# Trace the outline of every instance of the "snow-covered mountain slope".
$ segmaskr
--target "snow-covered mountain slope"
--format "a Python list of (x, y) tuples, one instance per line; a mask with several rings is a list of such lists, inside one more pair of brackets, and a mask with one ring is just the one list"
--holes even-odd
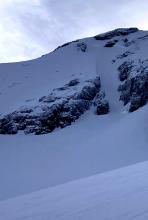
[[(0, 175), (1, 179), (0, 188), (0, 200), (5, 199), (27, 193), (57, 185), (81, 178), (111, 170), (148, 159), (148, 150), (147, 146), (148, 136), (147, 114), (148, 110), (147, 101), (147, 62), (148, 32), (142, 31), (135, 29), (118, 29), (118, 30), (91, 38), (82, 39), (65, 45), (57, 49), (53, 52), (35, 60), (24, 62), (8, 64), (0, 64), (0, 112), (1, 116), (0, 125), (0, 132), (6, 135), (0, 135)], [(60, 95), (60, 100), (66, 99), (67, 109), (65, 111), (65, 102), (60, 109), (60, 113), (55, 116), (53, 121), (47, 120), (49, 115), (47, 114), (44, 121), (50, 123), (56, 120), (56, 125), (52, 133), (46, 130), (49, 134), (37, 136), (33, 134), (25, 135), (23, 131), (27, 128), (32, 126), (36, 126), (36, 121), (43, 119), (42, 110), (45, 109), (44, 113), (49, 113), (51, 110), (52, 103), (51, 99), (58, 100)], [(66, 116), (68, 120), (73, 117), (80, 108), (80, 114), (65, 127), (61, 130), (61, 120)], [(109, 113), (105, 115), (96, 115), (97, 109), (100, 114), (100, 106), (104, 105), (106, 100), (109, 104)], [(93, 85), (92, 80), (99, 78), (101, 84), (96, 93), (91, 93)], [(10, 124), (15, 126), (17, 135), (7, 135)], [(72, 86), (67, 86), (71, 80), (78, 80), (79, 84)], [(86, 101), (89, 107), (82, 111), (82, 101)], [(80, 106), (73, 109), (74, 106), (68, 103), (79, 102)], [(127, 111), (133, 107), (138, 110), (131, 113)], [(132, 66), (126, 65), (125, 61), (133, 61)], [(81, 93), (86, 85), (88, 90), (85, 90), (85, 97)], [(100, 95), (104, 93), (102, 102)], [(93, 94), (92, 99), (90, 99), (90, 94)], [(28, 111), (24, 115), (24, 109)], [(14, 111), (17, 118), (14, 119)], [(47, 124), (41, 128), (47, 128)]]
[(148, 139), (148, 126), (146, 122), (147, 118), (148, 105), (139, 111), (131, 114), (126, 114), (122, 113), (117, 116), (113, 113), (105, 116), (96, 116), (91, 112), (86, 113), (81, 119), (71, 126), (44, 136), (36, 136), (30, 135), (26, 136), (23, 134), (12, 136), (0, 136), (0, 165), (0, 173), (1, 177), (0, 198), (4, 199), (37, 190), (43, 188), (60, 184), (76, 179), (107, 171), (148, 159), (148, 149), (147, 145)]
[(27, 195), (0, 202), (0, 215), (3, 220), (43, 220), (51, 219), (58, 220), (89, 220), (91, 219), (96, 220), (100, 219), (101, 220), (127, 220), (131, 219), (140, 220), (144, 220), (148, 219), (148, 162), (142, 162), (144, 163), (137, 164), (114, 171), (86, 178), (55, 187), (44, 190)]

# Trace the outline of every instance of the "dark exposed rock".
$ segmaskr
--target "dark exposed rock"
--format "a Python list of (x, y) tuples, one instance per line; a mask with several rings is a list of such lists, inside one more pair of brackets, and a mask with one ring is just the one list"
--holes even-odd
[(76, 97), (75, 95), (74, 99), (79, 100), (79, 99), (88, 100), (90, 101), (91, 100), (95, 97), (96, 93), (96, 88), (93, 86), (87, 86), (83, 87), (83, 88), (80, 93), (76, 94)]
[(79, 42), (79, 40), (75, 40), (75, 41), (68, 42), (62, 45), (57, 47), (54, 51), (55, 51), (62, 48), (67, 46), (71, 44), (72, 43)]
[(120, 81), (123, 81), (127, 79), (130, 74), (131, 71), (134, 66), (134, 62), (131, 60), (123, 62), (123, 64), (122, 64), (118, 67), (119, 77)]
[(55, 92), (55, 90), (59, 91), (63, 91), (67, 89), (67, 87), (65, 86), (61, 87), (60, 87), (56, 89), (54, 89)]
[(112, 47), (119, 41), (117, 40), (111, 40), (113, 41), (109, 41), (103, 46), (106, 47)]
[(128, 47), (135, 43), (135, 41), (134, 40), (130, 41), (126, 38), (121, 40), (123, 41), (123, 46)]
[(109, 104), (107, 100), (105, 98), (105, 93), (103, 92), (101, 92), (97, 94), (94, 101), (94, 105), (96, 106), (96, 113), (97, 115), (101, 115), (109, 113)]
[(130, 55), (135, 54), (133, 52), (127, 51), (122, 54), (117, 56), (117, 59), (122, 59), (128, 57)]
[(147, 40), (148, 39), (148, 35), (144, 35), (144, 36), (137, 38), (141, 40), (142, 39), (143, 40)]
[(105, 100), (97, 104), (97, 108), (96, 111), (97, 115), (102, 115), (110, 113), (109, 112), (109, 104), (107, 100)]
[(140, 107), (144, 106), (146, 104), (146, 100), (144, 99), (139, 95), (139, 96), (136, 94), (132, 94), (131, 101), (129, 109), (130, 112), (132, 112), (136, 110)]
[(0, 133), (3, 134), (16, 134), (18, 132), (16, 124), (8, 117), (6, 117), (0, 120)]
[(86, 43), (82, 42), (78, 43), (77, 44), (78, 51), (79, 50), (83, 51), (81, 52), (86, 52), (87, 47)]
[(80, 117), (85, 111), (89, 109), (92, 104), (95, 97), (97, 97), (95, 100), (97, 110), (97, 114), (103, 114), (107, 113), (109, 108), (108, 103), (104, 99), (104, 95), (103, 98), (100, 94), (100, 103), (99, 100), (99, 96), (101, 84), (100, 83), (100, 78), (96, 77), (95, 79), (89, 80), (84, 81), (80, 87), (79, 91), (73, 90), (68, 90), (79, 85), (80, 81), (75, 79), (66, 84), (65, 86), (70, 93), (68, 93), (63, 97), (58, 96), (59, 91), (58, 89), (54, 90), (56, 93), (52, 92), (50, 95), (40, 98), (37, 106), (30, 107), (24, 108), (24, 107), (6, 116), (0, 120), (0, 134), (16, 134), (19, 130), (23, 130), (26, 135), (32, 133), (37, 135), (42, 134), (50, 133), (57, 128), (63, 128), (69, 125)]
[(67, 84), (65, 85), (69, 87), (70, 85), (70, 87), (73, 86), (77, 86), (75, 85), (79, 84), (79, 80), (78, 79), (74, 79), (72, 80)]
[(131, 94), (132, 94), (131, 98), (131, 102), (130, 106), (129, 111), (133, 111), (138, 109), (140, 107), (146, 104), (148, 100), (148, 74), (140, 74), (133, 78), (132, 83)]
[(131, 96), (131, 94), (132, 80), (128, 79), (130, 80), (126, 80), (125, 83), (119, 86), (118, 90), (120, 93), (120, 100), (122, 100), (125, 106), (130, 100)]
[(40, 134), (44, 134), (52, 132), (55, 128), (63, 128), (69, 125), (81, 116), (85, 111), (89, 109), (90, 105), (90, 102), (83, 100), (72, 100), (68, 102), (64, 102), (60, 104), (55, 104), (51, 107), (49, 111), (44, 113), (44, 114), (39, 115), (37, 119), (36, 120), (40, 123), (38, 124), (36, 123), (33, 127), (34, 123), (28, 125), (26, 130), (25, 131), (26, 134), (31, 133)]
[(39, 100), (39, 102), (49, 103), (52, 102), (56, 101), (58, 98), (59, 97), (54, 97), (51, 93), (50, 95), (41, 97)]
[[(136, 110), (140, 107), (144, 105), (148, 102), (148, 76), (147, 67), (148, 69), (147, 61), (139, 61), (139, 62), (134, 71), (135, 71), (133, 76), (129, 77), (126, 77), (126, 78), (125, 82), (121, 85), (119, 86), (118, 91), (120, 91), (120, 101), (121, 99), (124, 103), (125, 106), (128, 102), (129, 104), (129, 111), (131, 112)], [(131, 76), (131, 73), (130, 74)]]
[(130, 41), (126, 38), (124, 38), (123, 41), (125, 43), (129, 42)]
[(129, 34), (137, 32), (139, 30), (136, 28), (118, 28), (120, 29), (116, 29), (112, 31), (102, 34), (98, 35), (94, 37), (96, 40), (108, 40), (114, 38), (112, 37), (124, 36), (129, 35)]
[(110, 62), (113, 64), (117, 61), (114, 59)]

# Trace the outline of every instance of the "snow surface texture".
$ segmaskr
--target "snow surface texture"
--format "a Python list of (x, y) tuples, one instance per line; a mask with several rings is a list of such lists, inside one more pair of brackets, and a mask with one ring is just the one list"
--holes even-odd
[[(57, 190), (57, 195), (55, 192), (55, 200), (51, 196), (52, 203), (50, 207), (47, 202), (47, 207), (40, 212), (39, 207), (33, 204), (33, 210), (26, 208), (22, 214), (24, 218), (28, 216), (26, 209), (33, 213), (39, 209), (40, 215), (34, 219), (45, 219), (49, 219), (47, 211), (56, 209), (57, 200), (62, 201), (62, 197), (66, 197), (65, 208), (69, 201), (67, 195), (71, 194), (70, 200), (74, 195), (81, 211), (81, 203), (82, 208), (88, 206), (88, 213), (85, 212), (84, 217), (88, 215), (89, 219), (95, 219), (95, 214), (101, 217), (101, 212), (95, 211), (91, 205), (91, 192), (86, 190), (83, 199), (78, 203), (81, 189), (76, 188), (68, 193), (68, 182), (94, 175), (129, 165), (146, 160), (148, 160), (148, 127), (147, 118), (148, 107), (146, 98), (147, 84), (147, 61), (148, 32), (128, 29), (120, 29), (107, 34), (103, 34), (103, 38), (110, 35), (105, 39), (88, 38), (69, 43), (60, 47), (53, 52), (35, 60), (24, 62), (0, 65), (0, 110), (1, 118), (21, 108), (33, 108), (41, 100), (46, 99), (51, 92), (60, 87), (75, 79), (85, 83), (89, 79), (93, 79), (100, 76), (101, 88), (101, 92), (93, 100), (99, 107), (100, 99), (105, 105), (107, 100), (109, 104), (109, 113), (104, 115), (96, 115), (96, 106), (92, 106), (76, 121), (63, 129), (56, 128), (51, 134), (37, 136), (30, 134), (25, 136), (22, 131), (15, 135), (0, 135), (0, 200), (4, 200), (25, 194), (51, 187), (57, 187), (49, 190)], [(112, 182), (103, 189), (101, 180), (97, 180), (94, 176), (94, 182), (90, 183), (89, 188), (94, 188), (94, 194), (98, 191), (102, 197), (108, 194), (107, 188), (110, 187), (111, 198), (110, 203), (114, 203), (119, 205), (115, 213), (115, 207), (109, 210), (109, 206), (101, 206), (102, 214), (102, 219), (108, 213), (102, 210), (107, 209), (109, 214), (106, 219), (126, 219), (119, 202), (114, 200), (114, 182)], [(12, 207), (12, 203), (1, 201), (0, 207), (1, 211), (0, 215), (0, 219), (11, 219), (16, 213), (16, 219), (21, 219), (17, 210), (18, 203), (16, 198)], [(131, 202), (128, 210), (126, 202), (125, 210), (133, 215), (137, 215), (138, 209), (136, 205), (132, 208), (131, 203), (136, 200), (130, 194), (127, 200), (131, 197)], [(121, 65), (126, 62), (134, 62), (134, 67), (131, 68), (127, 75), (125, 71), (121, 74)], [(71, 204), (66, 210), (67, 219), (72, 219), (72, 214), (78, 211), (76, 206), (72, 212)], [(123, 178), (116, 173), (109, 173), (110, 178), (114, 178), (118, 181)], [(128, 181), (130, 174), (123, 181), (126, 187), (125, 194), (128, 195)], [(127, 91), (125, 85), (128, 81), (134, 82), (131, 87), (130, 91)], [(130, 113), (130, 107), (134, 102), (136, 107), (137, 111)], [(81, 83), (77, 85), (76, 92), (81, 91)], [(62, 204), (57, 207), (61, 216), (63, 215), (61, 210)], [(145, 207), (145, 202), (141, 207), (139, 213), (144, 211), (142, 207)], [(121, 96), (129, 99), (126, 104)], [(23, 206), (23, 198), (20, 204), (20, 211)], [(45, 202), (39, 201), (39, 204), (44, 206)], [(74, 215), (76, 219), (84, 219)], [(61, 190), (59, 184), (64, 184)], [(121, 190), (117, 187), (117, 194)], [(123, 216), (117, 217), (120, 212)], [(136, 180), (133, 182), (137, 188)], [(98, 188), (94, 187), (95, 181)], [(26, 197), (27, 202), (31, 197)], [(67, 215), (68, 209), (71, 216)], [(12, 210), (16, 210), (12, 215)], [(51, 211), (54, 217), (55, 213)]]
[(148, 218), (148, 162), (143, 162), (145, 163), (138, 164), (107, 173), (94, 176), (55, 187), (44, 190), (20, 197), (0, 202), (0, 215), (2, 220), (47, 220), (51, 219), (56, 220), (99, 220), (97, 219), (104, 220), (147, 220)]

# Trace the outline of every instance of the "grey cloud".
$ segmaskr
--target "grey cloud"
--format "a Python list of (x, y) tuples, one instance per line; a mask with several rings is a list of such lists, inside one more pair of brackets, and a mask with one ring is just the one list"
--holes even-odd
[[(22, 56), (27, 58), (31, 58), (40, 56), (42, 54), (52, 50), (57, 46), (65, 42), (73, 40), (79, 38), (90, 36), (109, 30), (119, 27), (143, 25), (142, 16), (148, 17), (147, 13), (148, 5), (147, 0), (144, 0), (141, 2), (137, 0), (103, 0), (34, 0), (31, 1), (27, 0), (4, 0), (9, 3), (7, 4), (6, 11), (8, 17), (7, 26), (7, 32), (13, 31), (17, 37), (16, 41), (12, 36), (8, 37), (9, 41), (16, 45), (16, 51), (18, 54), (18, 58), (20, 52), (20, 60)], [(140, 22), (137, 18), (137, 14), (141, 17)], [(7, 54), (10, 51), (7, 49)]]

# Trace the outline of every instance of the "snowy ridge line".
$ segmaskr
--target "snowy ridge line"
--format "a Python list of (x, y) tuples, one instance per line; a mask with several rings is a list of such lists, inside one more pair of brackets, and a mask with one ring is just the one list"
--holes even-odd
[(121, 36), (125, 36), (136, 32), (140, 30), (137, 28), (119, 28), (117, 29), (116, 29), (112, 31), (107, 32), (102, 34), (96, 35), (95, 38), (97, 40), (106, 40), (111, 39), (115, 37)]

